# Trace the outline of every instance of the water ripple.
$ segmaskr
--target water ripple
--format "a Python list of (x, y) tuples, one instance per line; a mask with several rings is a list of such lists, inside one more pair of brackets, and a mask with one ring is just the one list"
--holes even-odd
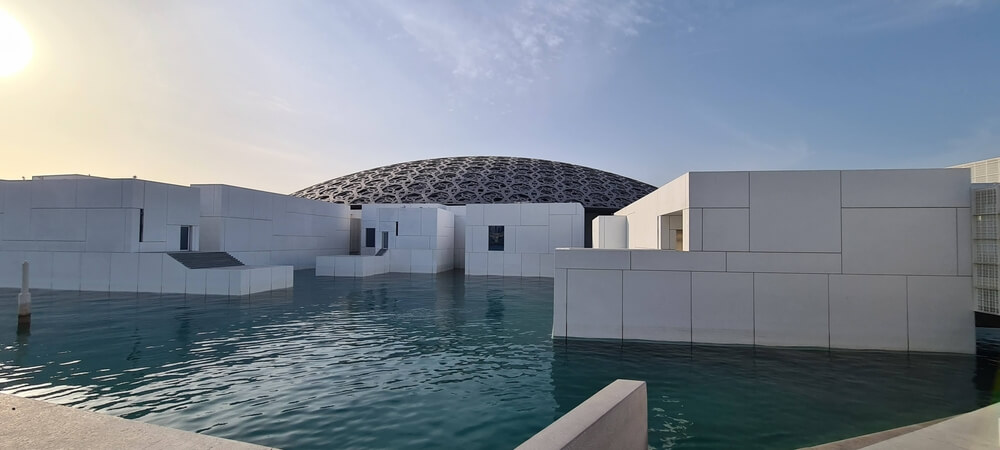
[[(783, 448), (813, 444), (968, 410), (991, 401), (1000, 338), (984, 331), (979, 340), (988, 354), (979, 357), (773, 350), (730, 347), (564, 342), (550, 339), (552, 280), (467, 277), (459, 275), (385, 275), (362, 280), (319, 278), (299, 271), (294, 290), (239, 299), (166, 295), (36, 292), (31, 335), (17, 335), (10, 324), (0, 327), (0, 391), (193, 431), (286, 448), (512, 448), (617, 377), (648, 380), (650, 445), (659, 448)], [(11, 310), (17, 291), (0, 289), (0, 309)]]

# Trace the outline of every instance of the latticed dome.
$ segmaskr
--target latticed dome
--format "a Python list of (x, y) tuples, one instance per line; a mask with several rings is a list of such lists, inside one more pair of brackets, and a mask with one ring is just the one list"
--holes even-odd
[(363, 171), (330, 180), (295, 192), (295, 196), (331, 202), (353, 204), (384, 203), (436, 203), (454, 205), (481, 203), (554, 203), (579, 202), (586, 208), (619, 209), (654, 191), (654, 186), (612, 173), (576, 165), (539, 159), (512, 157), (473, 156), (429, 159), (400, 163)]

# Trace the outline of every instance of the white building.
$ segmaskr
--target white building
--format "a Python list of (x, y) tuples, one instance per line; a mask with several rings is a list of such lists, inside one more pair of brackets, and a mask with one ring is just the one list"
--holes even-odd
[(954, 168), (968, 168), (971, 172), (971, 179), (973, 183), (1000, 183), (1000, 158), (992, 158), (984, 160), (971, 162), (952, 166)]
[(210, 185), (192, 185), (200, 190), (200, 247), (202, 251), (227, 252), (245, 264), (252, 265), (290, 265), (297, 269), (314, 268), (317, 255), (348, 254), (349, 210), (346, 205), (318, 201), (250, 189), (218, 184)]
[(584, 209), (579, 203), (524, 203), (520, 204), (475, 204), (466, 206), (465, 255), (465, 275), (485, 275), (531, 277), (553, 277), (554, 249), (562, 247), (584, 247)]
[(455, 214), (443, 205), (427, 204), (398, 204), (376, 205), (372, 204), (362, 206), (360, 255), (324, 256), (316, 258), (316, 276), (367, 276), (389, 272), (406, 273), (437, 273), (454, 269)]
[(616, 213), (616, 218), (596, 220), (595, 242), (615, 248), (560, 250), (556, 251), (553, 336), (737, 344), (929, 351), (972, 353), (975, 343), (972, 295), (970, 184), (968, 169), (751, 172), (693, 172), (682, 176)]
[(134, 179), (109, 179), (77, 175), (37, 177), (30, 181), (0, 181), (0, 287), (20, 287), (22, 261), (30, 262), (30, 288), (40, 289), (233, 295), (242, 295), (292, 287), (293, 263), (309, 267), (318, 253), (347, 252), (347, 206), (225, 186), (187, 187)]
[(525, 204), (475, 204), (463, 206), (447, 206), (428, 204), (362, 205), (360, 256), (325, 256), (317, 258), (317, 276), (367, 276), (389, 272), (406, 273), (435, 273), (464, 267), (466, 275), (553, 277), (554, 249), (558, 247), (582, 247), (584, 243), (584, 209), (577, 203)]

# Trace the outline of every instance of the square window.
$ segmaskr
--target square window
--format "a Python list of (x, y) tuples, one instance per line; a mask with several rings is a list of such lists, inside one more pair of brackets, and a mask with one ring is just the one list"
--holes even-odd
[(504, 226), (489, 226), (488, 243), (488, 251), (504, 251)]

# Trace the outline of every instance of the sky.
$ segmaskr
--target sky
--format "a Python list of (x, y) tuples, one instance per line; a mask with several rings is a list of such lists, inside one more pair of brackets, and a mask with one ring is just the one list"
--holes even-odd
[(501, 155), (549, 159), (607, 170), (659, 186), (688, 171), (939, 167), (1000, 156), (1000, 0), (790, 0), (786, 1), (688, 0), (320, 1), (0, 0), (0, 8), (19, 21), (33, 41), (33, 59), (23, 71), (0, 79), (0, 180), (64, 172), (185, 183), (221, 183), (287, 193), (342, 175), (397, 162), (459, 155)]

